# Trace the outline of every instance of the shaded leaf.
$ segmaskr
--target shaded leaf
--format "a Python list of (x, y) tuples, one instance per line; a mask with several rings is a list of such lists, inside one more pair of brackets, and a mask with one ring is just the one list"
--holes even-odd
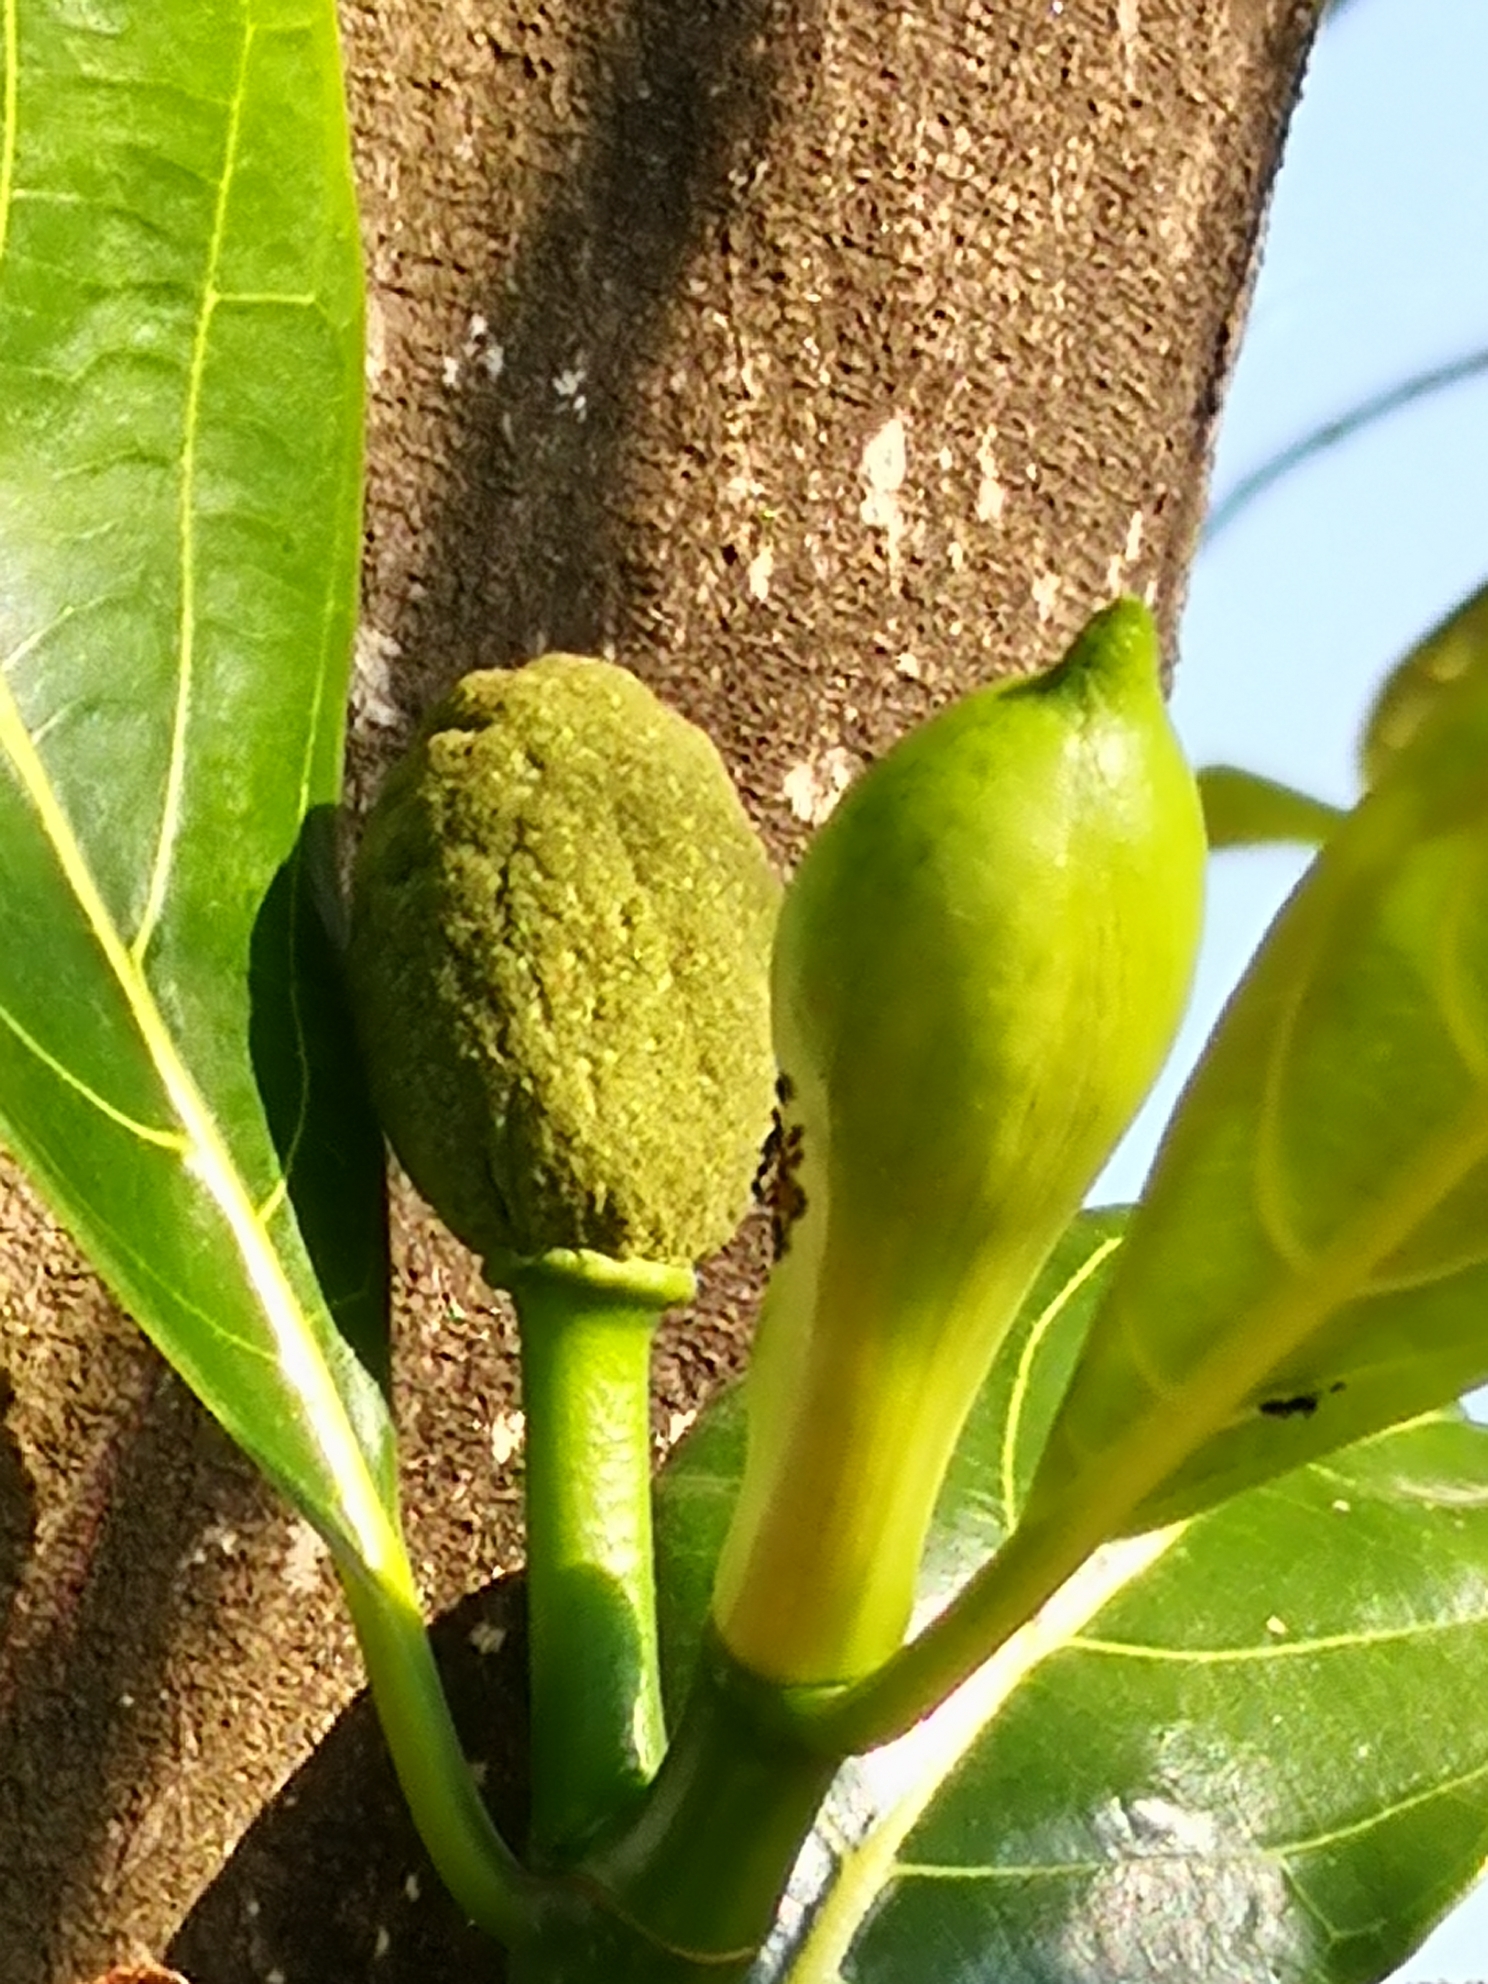
[(1488, 822), (1488, 673), (1466, 677), (1428, 720), (1382, 782), (1328, 842), (1274, 925), (1221, 1021), (1177, 1109), (1041, 1466), (1028, 1518), (1108, 1534), (1145, 1528), (1457, 1396), (1488, 1374)]
[(1197, 779), (1210, 849), (1279, 842), (1320, 846), (1345, 815), (1342, 811), (1305, 793), (1234, 767), (1218, 764), (1200, 769)]
[(362, 1098), (320, 903), (332, 890), (328, 822), (337, 794), (359, 543), (361, 281), (333, 11), (325, 0), (53, 4), (8, 0), (0, 12), (0, 822), (0, 1129), (122, 1300), (227, 1427), (351, 1561), (395, 1557), (390, 1427), (374, 1373), (386, 1346), (379, 1142)]
[[(1008, 1984), (1161, 1984), (1223, 1978), (1226, 1984), (1365, 1984), (1396, 1967), (1475, 1877), (1488, 1844), (1488, 1727), (1472, 1712), (1488, 1677), (1488, 1434), (1447, 1413), (1389, 1433), (1168, 1530), (1103, 1549), (1037, 1620), (910, 1737), (845, 1767), (792, 1881), (776, 1935), (750, 1984), (895, 1984), (985, 1977)], [(1077, 1221), (1034, 1293), (975, 1407), (938, 1510), (923, 1595), (932, 1609), (1000, 1541), (1022, 1504), (1040, 1448), (1113, 1260), (1119, 1218), (1105, 1213)], [(702, 1420), (668, 1465), (658, 1499), (666, 1647), (674, 1678), (685, 1669), (742, 1458), (743, 1414), (735, 1393)]]
[(1488, 589), (1486, 585), (1461, 604), (1391, 671), (1373, 703), (1360, 743), (1360, 766), (1367, 785), (1376, 785), (1445, 693), (1467, 673), (1488, 668)]

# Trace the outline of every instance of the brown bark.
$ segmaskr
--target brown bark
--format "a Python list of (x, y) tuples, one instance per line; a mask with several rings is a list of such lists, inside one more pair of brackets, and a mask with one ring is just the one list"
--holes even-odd
[[(1316, 9), (1303, 0), (687, 0), (345, 0), (343, 13), (371, 280), (372, 409), (366, 607), (350, 766), (361, 802), (412, 720), (460, 672), (558, 647), (614, 652), (714, 733), (782, 861), (854, 766), (941, 700), (992, 672), (1037, 664), (1112, 590), (1146, 591), (1171, 632), (1204, 494), (1207, 451), (1245, 300), (1258, 226)], [(107, 1302), (10, 1172), (0, 1182), (0, 1974), (11, 1984), (68, 1984), (112, 1964), (166, 1957), (203, 1984), (477, 1975), (480, 1961), (400, 1830), (364, 1715), (346, 1724), (232, 1862), (233, 1844), (354, 1693), (356, 1660), (325, 1565)], [(515, 1488), (491, 1448), (515, 1398), (508, 1329), (458, 1254), (406, 1206), (399, 1237), (399, 1376), (411, 1535), (432, 1608), (445, 1609), (516, 1560)], [(669, 1333), (658, 1376), (661, 1426), (737, 1363), (754, 1267), (749, 1240), (715, 1271), (701, 1318)], [(491, 1714), (479, 1650), (510, 1624), (501, 1597), (473, 1599), (445, 1633), (476, 1716)], [(516, 1759), (493, 1757), (510, 1796)]]

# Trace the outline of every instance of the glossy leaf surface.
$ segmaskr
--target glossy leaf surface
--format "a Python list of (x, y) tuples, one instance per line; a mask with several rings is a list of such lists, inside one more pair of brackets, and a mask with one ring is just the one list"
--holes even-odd
[(1267, 936), (1179, 1104), (1045, 1456), (1027, 1519), (1096, 1536), (1138, 1531), (1458, 1396), (1488, 1374), (1488, 760), (1488, 674), (1465, 677), (1319, 855)]
[[(1230, 1984), (1361, 1984), (1388, 1974), (1474, 1879), (1488, 1844), (1488, 1725), (1477, 1711), (1488, 1679), (1488, 1435), (1449, 1414), (1404, 1427), (1170, 1529), (1103, 1550), (1031, 1626), (909, 1738), (845, 1767), (796, 1871), (776, 1935), (750, 1984), (911, 1984), (994, 1977), (998, 1984), (1150, 1984), (1214, 1978)], [(1022, 1504), (1039, 1450), (1115, 1254), (1116, 1217), (1080, 1220), (1047, 1269), (976, 1406), (939, 1508), (923, 1595), (933, 1607), (999, 1542)], [(658, 1507), (665, 1636), (674, 1676), (685, 1672), (742, 1458), (743, 1416), (735, 1394), (709, 1413), (668, 1464)]]
[(1345, 815), (1340, 810), (1297, 790), (1226, 764), (1203, 767), (1197, 775), (1207, 837), (1211, 849), (1270, 843), (1321, 845)]
[(333, 11), (327, 0), (0, 1), (0, 918), (0, 1130), (133, 1314), (237, 1438), (349, 1558), (375, 1564), (394, 1552), (389, 1424), (375, 1375), (386, 1338), (379, 1146), (349, 1051), (334, 949), (324, 923), (358, 557), (362, 346), (360, 270)]

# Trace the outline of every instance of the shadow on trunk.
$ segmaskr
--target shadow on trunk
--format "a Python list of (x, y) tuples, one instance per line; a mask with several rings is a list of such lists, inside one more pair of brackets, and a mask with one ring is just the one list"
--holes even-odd
[(775, 112), (778, 51), (799, 28), (800, 6), (779, 0), (638, 0), (582, 67), (574, 95), (587, 106), (586, 127), (569, 166), (553, 189), (483, 313), (486, 330), (462, 411), (464, 430), (450, 498), (435, 529), (437, 565), (393, 632), (421, 670), (438, 654), (435, 694), (472, 667), (521, 661), (550, 648), (599, 653), (619, 632), (623, 598), (625, 482), (638, 375), (650, 359), (693, 252), (760, 168)]
[[(500, 1948), (468, 1924), (439, 1881), (406, 1813), (369, 1696), (363, 1693), (345, 1710), (313, 1755), (261, 1814), (181, 1927), (165, 1959), (196, 1984), (258, 1984), (273, 1975), (319, 1984), (374, 1976), (382, 1984), (496, 1984), (505, 1969)], [(525, 1631), (520, 1580), (507, 1579), (467, 1598), (433, 1626), (435, 1650), (457, 1725), (498, 1825), (509, 1840), (524, 1837), (526, 1808)]]

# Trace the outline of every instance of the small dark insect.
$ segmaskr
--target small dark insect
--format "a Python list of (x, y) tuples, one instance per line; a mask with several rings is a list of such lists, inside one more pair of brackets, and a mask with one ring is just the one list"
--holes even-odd
[[(1320, 1401), (1319, 1392), (1310, 1392), (1287, 1397), (1281, 1397), (1264, 1400), (1260, 1403), (1259, 1410), (1263, 1415), (1274, 1418), (1310, 1417), (1317, 1411)], [(1337, 1394), (1345, 1389), (1344, 1381), (1336, 1381), (1327, 1387), (1328, 1395)]]
[(1316, 1411), (1320, 1402), (1315, 1392), (1288, 1397), (1263, 1400), (1258, 1408), (1263, 1415), (1274, 1418), (1288, 1418), (1296, 1416), (1311, 1417)]
[(807, 1208), (807, 1200), (797, 1175), (803, 1156), (804, 1128), (800, 1123), (785, 1124), (781, 1110), (793, 1100), (794, 1088), (787, 1076), (781, 1075), (777, 1082), (778, 1107), (774, 1110), (772, 1126), (763, 1148), (759, 1167), (753, 1184), (756, 1199), (771, 1212), (773, 1259), (780, 1260), (788, 1250), (791, 1229)]

